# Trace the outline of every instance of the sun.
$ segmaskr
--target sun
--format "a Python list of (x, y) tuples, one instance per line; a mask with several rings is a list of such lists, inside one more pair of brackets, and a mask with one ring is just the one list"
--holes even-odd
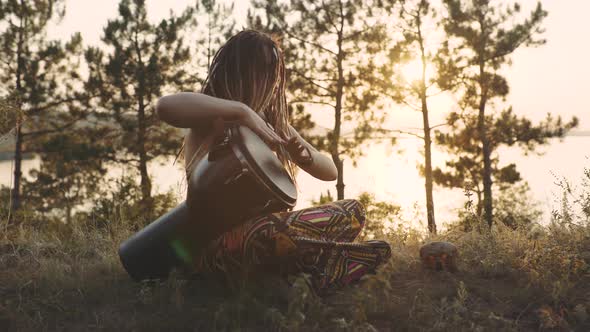
[[(406, 81), (411, 84), (422, 79), (422, 63), (420, 59), (416, 58), (417, 59), (412, 59), (406, 63), (401, 66), (401, 77)], [(425, 78), (427, 82), (434, 77), (435, 72), (432, 64), (427, 61), (426, 66)]]

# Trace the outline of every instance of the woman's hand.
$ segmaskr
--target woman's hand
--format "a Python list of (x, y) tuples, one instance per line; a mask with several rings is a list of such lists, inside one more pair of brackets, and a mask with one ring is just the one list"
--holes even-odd
[(241, 125), (245, 125), (258, 135), (262, 139), (272, 148), (276, 150), (279, 145), (284, 145), (287, 143), (276, 133), (272, 127), (265, 122), (258, 114), (249, 107), (243, 103), (243, 111), (238, 121)]
[(332, 181), (337, 179), (338, 171), (332, 159), (318, 151), (309, 143), (289, 124), (289, 129), (290, 133), (286, 148), (291, 157), (292, 160), (305, 171), (316, 178), (326, 181)]
[(286, 143), (286, 148), (289, 154), (293, 160), (299, 165), (305, 166), (309, 165), (313, 162), (313, 158), (310, 151), (299, 138), (297, 135), (293, 135)]

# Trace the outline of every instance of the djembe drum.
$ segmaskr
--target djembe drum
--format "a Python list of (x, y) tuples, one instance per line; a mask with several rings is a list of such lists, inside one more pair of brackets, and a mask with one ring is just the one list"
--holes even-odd
[(212, 240), (226, 231), (253, 217), (266, 213), (285, 211), (294, 208), (297, 198), (297, 192), (293, 181), (273, 151), (253, 132), (245, 126), (234, 125), (225, 129), (223, 136), (218, 138), (209, 151), (197, 164), (190, 173), (186, 200), (123, 242), (118, 250), (122, 264), (131, 277), (136, 280), (165, 278), (174, 267), (191, 267), (200, 251)]

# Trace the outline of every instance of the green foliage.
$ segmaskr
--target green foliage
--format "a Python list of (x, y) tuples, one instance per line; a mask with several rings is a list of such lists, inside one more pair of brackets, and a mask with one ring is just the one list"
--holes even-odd
[[(498, 188), (498, 194), (495, 198), (494, 203), (495, 209), (494, 224), (501, 224), (514, 230), (521, 229), (527, 229), (537, 224), (543, 214), (539, 202), (535, 202), (527, 182), (520, 182), (513, 185), (507, 186), (503, 188)], [(459, 211), (458, 216), (458, 220), (450, 227), (455, 228), (457, 227), (464, 231), (482, 230), (483, 221), (477, 212), (477, 205), (475, 208), (471, 197), (474, 193), (467, 190), (466, 194), (468, 198), (465, 209)]]
[(450, 16), (444, 23), (445, 31), (453, 38), (455, 46), (451, 48), (448, 43), (446, 51), (454, 61), (439, 63), (439, 71), (457, 79), (455, 87), (461, 97), (459, 104), (462, 112), (451, 112), (447, 117), (449, 128), (447, 132), (436, 132), (436, 142), (452, 155), (452, 159), (446, 162), (445, 168), (434, 169), (434, 181), (444, 186), (454, 188), (463, 188), (472, 187), (478, 197), (477, 208), (478, 216), (485, 206), (487, 222), (491, 224), (492, 190), (491, 183), (495, 183), (501, 190), (522, 180), (513, 163), (499, 168), (499, 157), (496, 152), (499, 147), (517, 145), (527, 153), (534, 152), (538, 146), (548, 144), (551, 138), (561, 138), (571, 129), (579, 125), (576, 117), (565, 124), (559, 116), (556, 120), (549, 113), (545, 120), (534, 126), (530, 120), (513, 113), (512, 107), (508, 107), (497, 114), (490, 113), (489, 108), (495, 106), (494, 101), (498, 99), (503, 100), (509, 92), (508, 83), (504, 77), (500, 76), (499, 71), (503, 66), (510, 63), (510, 56), (518, 47), (541, 45), (545, 41), (537, 37), (542, 31), (540, 25), (547, 14), (539, 3), (537, 7), (523, 23), (514, 24), (512, 19), (520, 12), (519, 5), (509, 6), (496, 5), (486, 1), (475, 4), (468, 4), (461, 1), (444, 1)]
[[(358, 240), (367, 239), (377, 239), (390, 238), (395, 232), (403, 229), (402, 224), (400, 219), (401, 215), (401, 207), (397, 205), (388, 202), (376, 200), (374, 194), (367, 192), (361, 192), (357, 199), (365, 209), (365, 216), (366, 222), (361, 233)], [(312, 206), (317, 206), (327, 204), (335, 201), (329, 190), (325, 195), (321, 193), (319, 199), (310, 201)]]
[[(493, 183), (501, 190), (505, 190), (512, 185), (516, 184), (523, 179), (513, 163), (500, 167), (500, 156), (496, 151), (501, 147), (517, 146), (523, 150), (525, 154), (536, 153), (537, 147), (549, 144), (551, 138), (563, 138), (568, 131), (578, 125), (578, 121), (575, 117), (571, 122), (563, 124), (561, 117), (553, 118), (549, 113), (545, 120), (534, 126), (527, 118), (516, 116), (511, 107), (495, 115), (486, 115), (486, 121), (488, 128), (490, 147), (493, 152), (490, 157), (491, 162)], [(477, 212), (481, 213), (483, 201), (483, 188), (484, 158), (481, 144), (478, 135), (477, 116), (468, 112), (459, 113), (453, 111), (446, 117), (450, 127), (445, 131), (437, 131), (435, 138), (438, 145), (451, 154), (452, 158), (446, 161), (444, 168), (434, 168), (433, 175), (436, 183), (450, 188), (469, 188), (477, 194)]]
[(513, 229), (525, 227), (526, 228), (534, 224), (541, 219), (543, 213), (538, 203), (534, 199), (528, 185), (525, 181), (525, 183), (507, 188), (500, 191), (494, 203), (496, 210), (494, 218), (496, 223), (501, 223)]
[[(441, 76), (452, 79), (440, 83), (447, 86), (460, 93), (459, 104), (462, 114), (452, 113), (448, 119), (451, 126), (456, 119), (461, 118), (465, 127), (456, 127), (447, 134), (437, 135), (438, 144), (443, 144), (458, 157), (446, 164), (450, 170), (446, 173), (440, 169), (435, 172), (435, 179), (448, 186), (457, 187), (465, 178), (477, 188), (479, 199), (483, 195), (483, 207), (486, 221), (490, 227), (493, 221), (492, 177), (499, 174), (508, 175), (505, 180), (514, 182), (519, 179), (514, 169), (498, 170), (496, 161), (492, 155), (500, 143), (511, 145), (520, 140), (526, 147), (556, 136), (560, 137), (569, 129), (577, 125), (575, 117), (569, 124), (562, 125), (560, 118), (554, 123), (548, 119), (548, 126), (560, 128), (555, 131), (542, 126), (533, 127), (528, 120), (517, 118), (510, 108), (497, 117), (489, 114), (490, 107), (496, 107), (495, 102), (504, 100), (509, 92), (509, 84), (499, 71), (506, 65), (511, 64), (510, 56), (520, 47), (542, 45), (546, 41), (538, 36), (544, 31), (541, 25), (547, 14), (539, 2), (530, 15), (519, 23), (515, 23), (520, 13), (519, 3), (507, 4), (500, 4), (487, 0), (474, 2), (459, 0), (445, 0), (444, 3), (448, 14), (442, 22), (449, 41), (444, 44), (444, 54), (449, 56), (449, 61), (438, 61)], [(481, 158), (481, 163), (474, 159)]]
[[(517, 48), (529, 46), (537, 46), (545, 44), (545, 39), (539, 37), (544, 31), (541, 25), (548, 14), (542, 7), (541, 2), (537, 2), (536, 8), (521, 23), (514, 23), (520, 12), (520, 5), (515, 2), (508, 4), (501, 4), (488, 0), (473, 2), (461, 0), (443, 0), (449, 17), (444, 21), (444, 29), (449, 36), (457, 39), (457, 48), (463, 51), (454, 59), (459, 61), (455, 65), (464, 69), (464, 75), (456, 78), (460, 80), (479, 81), (487, 87), (486, 95), (489, 99), (499, 96), (505, 96), (508, 92), (507, 81), (495, 71), (509, 62), (509, 58)], [(477, 108), (477, 99), (470, 99), (472, 95), (465, 95), (465, 101), (472, 101), (473, 108)], [(485, 67), (484, 75), (480, 77), (479, 66), (483, 62)]]
[(148, 206), (151, 199), (151, 180), (147, 171), (147, 162), (159, 156), (173, 156), (181, 138), (178, 129), (158, 122), (154, 107), (155, 99), (161, 96), (165, 88), (184, 90), (194, 84), (194, 79), (186, 68), (191, 58), (190, 48), (185, 45), (183, 32), (194, 23), (194, 8), (190, 7), (178, 16), (173, 15), (157, 23), (148, 22), (145, 1), (122, 0), (119, 5), (118, 16), (107, 23), (102, 39), (107, 49), (92, 47), (86, 50), (85, 56), (89, 66), (90, 78), (86, 89), (99, 96), (97, 111), (94, 115), (99, 119), (104, 119), (101, 125), (111, 129), (98, 144), (115, 147), (111, 154), (107, 154), (102, 157), (117, 163), (122, 163), (136, 168), (140, 172), (143, 202)]
[(230, 5), (222, 4), (217, 0), (201, 0), (197, 2), (197, 9), (194, 15), (199, 17), (199, 26), (194, 34), (197, 36), (196, 45), (193, 56), (198, 68), (206, 70), (200, 70), (198, 74), (198, 80), (201, 86), (205, 79), (215, 52), (227, 40), (235, 33), (235, 21), (232, 16), (234, 5), (233, 1)]
[(64, 1), (45, 0), (36, 1), (34, 5), (27, 2), (7, 1), (0, 3), (2, 10), (2, 19), (4, 29), (0, 31), (0, 56), (4, 59), (0, 64), (0, 95), (15, 94), (27, 120), (25, 127), (31, 131), (37, 131), (61, 128), (63, 124), (80, 117), (82, 94), (79, 88), (81, 81), (77, 68), (82, 49), (80, 33), (73, 33), (71, 39), (63, 43), (56, 40), (48, 40), (46, 36), (46, 28), (54, 20), (60, 21), (65, 12)]
[(68, 41), (49, 40), (46, 33), (47, 27), (61, 20), (65, 13), (65, 1), (58, 0), (22, 1), (7, 0), (0, 2), (0, 69), (0, 96), (9, 96), (14, 102), (14, 108), (19, 111), (9, 121), (9, 127), (14, 128), (14, 145), (15, 175), (11, 200), (13, 205), (12, 210), (16, 212), (21, 202), (21, 161), (24, 153), (43, 153), (43, 145), (48, 136), (69, 128), (86, 115), (85, 105), (89, 96), (81, 91), (82, 79), (78, 71), (78, 67), (82, 52), (82, 39), (80, 33), (73, 33)]
[(313, 206), (317, 206), (329, 203), (334, 201), (334, 199), (332, 196), (330, 191), (328, 190), (326, 194), (320, 193), (320, 196), (317, 201), (312, 199), (311, 204)]
[(6, 224), (7, 226), (8, 222), (9, 213), (10, 205), (10, 191), (8, 187), (4, 186), (0, 186), (0, 202), (2, 202), (2, 204), (0, 204), (0, 227), (2, 227)]
[(39, 169), (30, 171), (31, 180), (26, 179), (23, 184), (23, 188), (28, 198), (25, 203), (29, 209), (44, 214), (48, 212), (57, 212), (56, 216), (61, 218), (63, 222), (70, 223), (75, 209), (83, 205), (93, 198), (99, 187), (103, 185), (102, 178), (107, 174), (107, 170), (100, 157), (106, 147), (96, 144), (95, 138), (101, 136), (101, 128), (94, 128), (90, 127), (80, 131), (85, 135), (75, 135), (71, 132), (58, 133), (49, 137), (42, 147), (44, 153), (41, 159), (41, 165)]
[[(92, 206), (89, 211), (81, 211), (76, 214), (77, 222), (85, 224), (89, 224), (94, 227), (111, 229), (114, 227), (123, 227), (135, 231), (137, 231), (144, 227), (179, 204), (178, 199), (172, 191), (155, 195), (152, 198), (152, 203), (149, 209), (145, 208), (142, 203), (142, 194), (140, 185), (136, 182), (136, 176), (131, 176), (127, 175), (113, 181), (98, 188)], [(127, 226), (121, 223), (129, 223)]]
[(399, 230), (401, 225), (400, 218), (401, 207), (397, 205), (388, 202), (376, 200), (374, 194), (367, 192), (363, 192), (358, 197), (359, 202), (365, 207), (366, 213), (366, 224), (358, 238), (363, 239), (379, 239), (390, 238), (393, 233), (395, 233), (395, 229)]
[(578, 188), (572, 184), (569, 180), (563, 177), (559, 177), (555, 176), (557, 185), (561, 188), (561, 194), (559, 202), (559, 208), (552, 211), (552, 223), (565, 224), (573, 227), (590, 224), (590, 167), (584, 167), (583, 175)]
[(24, 116), (22, 109), (20, 109), (18, 100), (15, 95), (10, 95), (7, 97), (0, 97), (0, 146), (4, 145), (11, 138), (10, 136), (14, 135), (18, 118), (20, 118)]

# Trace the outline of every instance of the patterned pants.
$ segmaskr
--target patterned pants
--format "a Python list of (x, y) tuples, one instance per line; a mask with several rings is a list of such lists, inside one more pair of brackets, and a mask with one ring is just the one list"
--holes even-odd
[(197, 261), (196, 272), (203, 275), (211, 274), (228, 278), (244, 276), (253, 272), (276, 273), (284, 276), (301, 272), (308, 273), (311, 277), (311, 286), (318, 294), (354, 283), (367, 273), (374, 273), (379, 265), (389, 259), (391, 252), (390, 245), (383, 241), (369, 241), (353, 243), (365, 224), (365, 208), (355, 199), (345, 199), (318, 206), (295, 211), (288, 211), (266, 214), (249, 220), (222, 235), (211, 243), (202, 253)]

